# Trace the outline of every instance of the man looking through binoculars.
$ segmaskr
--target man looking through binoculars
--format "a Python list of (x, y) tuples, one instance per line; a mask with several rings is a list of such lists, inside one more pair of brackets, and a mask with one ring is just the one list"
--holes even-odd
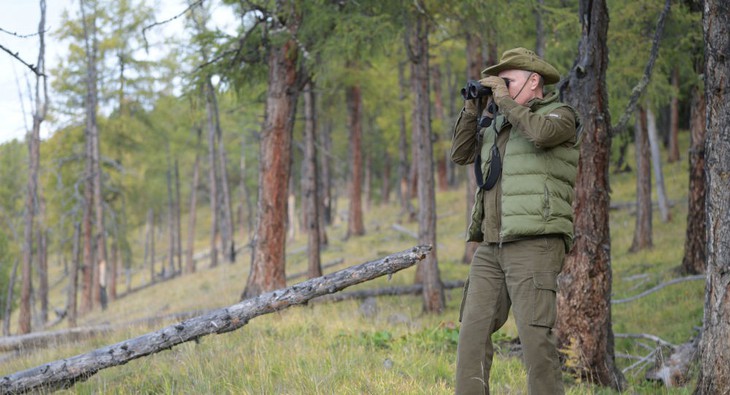
[(564, 394), (559, 358), (553, 332), (556, 316), (557, 277), (562, 268), (565, 254), (570, 248), (573, 236), (572, 211), (573, 192), (578, 162), (578, 114), (569, 106), (559, 102), (557, 93), (544, 94), (543, 85), (556, 84), (561, 77), (556, 69), (533, 52), (521, 47), (504, 52), (499, 63), (486, 69), (475, 90), (468, 85), (462, 93), (467, 100), (455, 126), (451, 152), (452, 161), (461, 165), (473, 164), (478, 186), (467, 240), (481, 242), (472, 260), (460, 313), (461, 324), (457, 355), (456, 394), (489, 394), (489, 374), (494, 351), (490, 335), (504, 325), (512, 307), (522, 347), (530, 394)]

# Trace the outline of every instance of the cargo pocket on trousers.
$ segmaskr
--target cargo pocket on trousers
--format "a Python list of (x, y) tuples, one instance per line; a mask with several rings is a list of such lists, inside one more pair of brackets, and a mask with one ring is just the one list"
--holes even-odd
[(469, 278), (467, 278), (463, 289), (463, 293), (462, 300), (460, 305), (459, 318), (459, 322), (462, 322), (463, 314), (466, 302), (469, 284)]
[(555, 323), (557, 314), (556, 307), (557, 277), (557, 273), (553, 272), (535, 272), (533, 275), (534, 297), (533, 304), (533, 313), (530, 325), (553, 328)]

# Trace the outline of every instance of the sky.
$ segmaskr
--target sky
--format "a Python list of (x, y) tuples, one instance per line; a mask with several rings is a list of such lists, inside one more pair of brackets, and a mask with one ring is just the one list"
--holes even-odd
[[(0, 144), (13, 139), (23, 140), (27, 131), (32, 125), (28, 85), (32, 91), (35, 85), (35, 77), (27, 67), (5, 52), (0, 50)], [(0, 29), (20, 35), (27, 35), (37, 33), (40, 16), (39, 0), (0, 0)], [(46, 0), (46, 67), (49, 71), (62, 55), (68, 43), (60, 43), (53, 35), (60, 26), (61, 16), (65, 8), (74, 16), (79, 6), (78, 0)], [(26, 38), (19, 38), (0, 30), (0, 45), (15, 53), (26, 62), (30, 64), (37, 63), (39, 40), (37, 36)], [(185, 0), (157, 0), (155, 8), (157, 12), (156, 19), (160, 21), (168, 19), (178, 14), (187, 8)], [(210, 0), (215, 2), (212, 13), (213, 24), (228, 31), (236, 24), (231, 11), (219, 5), (215, 0)], [(182, 29), (181, 18), (164, 26), (164, 35), (179, 33)], [(41, 133), (41, 138), (47, 138), (57, 125), (45, 120)], [(49, 82), (49, 96), (53, 94)], [(19, 91), (24, 97), (20, 100)]]

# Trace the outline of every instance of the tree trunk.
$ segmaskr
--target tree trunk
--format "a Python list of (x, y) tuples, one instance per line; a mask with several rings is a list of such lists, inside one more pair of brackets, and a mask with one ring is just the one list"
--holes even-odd
[(289, 186), (288, 188), (289, 192), (287, 200), (287, 209), (288, 241), (294, 241), (297, 233), (298, 223), (296, 213), (296, 202), (295, 183), (294, 178), (291, 173), (289, 176)]
[(297, 85), (298, 76), (297, 67), (298, 50), (296, 42), (292, 39), (288, 39), (279, 47), (271, 48), (268, 57), (269, 68), (265, 124), (261, 136), (259, 161), (260, 165), (256, 229), (254, 236), (250, 275), (240, 299), (253, 297), (285, 286), (285, 255), (288, 182), (290, 173), (292, 132), (299, 89)]
[(74, 229), (72, 253), (72, 261), (69, 279), (69, 283), (67, 299), (67, 307), (66, 307), (68, 323), (69, 327), (74, 328), (77, 324), (77, 304), (78, 284), (79, 260), (80, 256), (81, 232), (81, 224), (75, 222)]
[[(175, 268), (175, 250), (176, 252), (175, 243), (176, 243), (175, 230), (174, 208), (175, 206), (173, 194), (173, 187), (171, 159), (170, 147), (168, 141), (167, 148), (167, 164), (166, 179), (168, 198), (167, 216), (169, 241), (168, 246), (168, 259), (169, 273), (163, 276), (165, 278), (175, 276), (176, 269)], [(164, 265), (163, 266), (163, 273), (165, 272)]]
[(212, 95), (213, 95), (211, 84), (206, 83), (203, 89), (206, 102), (207, 121), (208, 131), (208, 146), (209, 168), (209, 196), (211, 211), (211, 224), (210, 231), (211, 235), (210, 242), (210, 262), (209, 267), (216, 267), (218, 263), (218, 254), (217, 243), (219, 235), (219, 221), (220, 213), (218, 205), (219, 201), (218, 186), (217, 160), (216, 149), (216, 129)]
[(544, 0), (538, 0), (534, 10), (535, 19), (536, 37), (535, 52), (538, 56), (543, 57), (545, 56), (545, 36), (542, 17), (544, 5)]
[(357, 83), (346, 88), (346, 98), (348, 113), (348, 124), (350, 132), (349, 145), (349, 151), (352, 158), (350, 169), (350, 189), (349, 187), (350, 196), (347, 237), (365, 235), (365, 230), (363, 221), (362, 198), (362, 135), (361, 96), (360, 86)]
[[(419, 204), (418, 216), (419, 222), (419, 244), (432, 245), (432, 250), (418, 269), (422, 273), (424, 311), (431, 313), (439, 313), (443, 311), (445, 304), (443, 286), (439, 271), (436, 246), (436, 211), (432, 136), (430, 117), (429, 69), (429, 48), (428, 44), (429, 30), (428, 16), (414, 8), (411, 12), (414, 18), (407, 27), (409, 56), (411, 61), (411, 72), (412, 90), (414, 99), (412, 117), (413, 135), (417, 137), (418, 200)], [(423, 4), (418, 0), (417, 9), (424, 9)]]
[(198, 128), (197, 133), (196, 155), (193, 170), (193, 175), (191, 183), (190, 202), (189, 219), (188, 217), (187, 241), (186, 258), (185, 273), (194, 273), (196, 269), (194, 257), (196, 220), (197, 196), (197, 192), (199, 181), (199, 177), (200, 157), (198, 153), (202, 135), (202, 131)]
[[(689, 166), (689, 183), (688, 202), (687, 225), (683, 258), (680, 273), (687, 275), (704, 273), (706, 262), (706, 215), (705, 152), (706, 104), (704, 92), (697, 86), (693, 86), (691, 96), (690, 133)], [(702, 61), (695, 69), (701, 70), (705, 67)]]
[(176, 272), (182, 274), (183, 270), (182, 255), (181, 228), (181, 210), (180, 187), (179, 165), (177, 157), (174, 162), (175, 195), (174, 215), (175, 221), (175, 249), (177, 265)]
[(321, 200), (321, 210), (323, 218), (322, 224), (331, 225), (333, 221), (332, 208), (332, 189), (333, 179), (331, 165), (331, 157), (332, 140), (331, 136), (332, 132), (332, 121), (326, 121), (323, 126), (321, 136), (321, 140), (320, 144), (323, 148), (324, 154), (319, 156), (321, 160), (321, 189), (322, 193)]
[(336, 292), (350, 286), (407, 268), (423, 259), (430, 248), (426, 246), (420, 246), (407, 251), (391, 255), (385, 258), (348, 268), (324, 277), (308, 280), (279, 291), (270, 292), (212, 312), (168, 326), (159, 330), (73, 357), (47, 363), (40, 366), (4, 376), (0, 381), (0, 389), (5, 394), (14, 394), (34, 391), (47, 391), (71, 387), (77, 382), (86, 380), (100, 370), (124, 364), (132, 360), (170, 349), (176, 345), (195, 340), (207, 335), (228, 333), (244, 326), (253, 318), (281, 310), (292, 306), (304, 304), (316, 297)]
[[(409, 187), (409, 180), (410, 168), (408, 160), (408, 144), (405, 112), (401, 112), (399, 120), (399, 166), (398, 170), (400, 182), (399, 183), (399, 194), (401, 206), (401, 217), (404, 213), (411, 221), (415, 216), (415, 210), (411, 203)], [(399, 90), (399, 101), (404, 102), (406, 97), (405, 93), (408, 88), (404, 74), (405, 63), (400, 62), (398, 66)]]
[(12, 268), (7, 290), (7, 296), (5, 302), (3, 318), (3, 336), (10, 336), (10, 321), (12, 310), (14, 290), (16, 280), (17, 276), (17, 270), (19, 265), (19, 261), (16, 257)]
[(38, 271), (39, 279), (38, 298), (41, 304), (40, 313), (40, 320), (44, 327), (48, 322), (49, 294), (48, 271), (47, 232), (45, 227), (46, 209), (45, 200), (43, 196), (42, 190), (39, 185), (38, 192), (39, 212), (37, 226), (38, 224)]
[(582, 33), (576, 62), (565, 83), (559, 87), (560, 92), (581, 116), (584, 125), (574, 203), (575, 218), (574, 222), (575, 234), (574, 245), (567, 257), (559, 281), (558, 304), (558, 317), (555, 330), (559, 349), (572, 349), (581, 358), (571, 370), (586, 379), (603, 386), (608, 386), (619, 390), (625, 387), (626, 381), (615, 362), (610, 300), (612, 275), (611, 266), (609, 219), (609, 194), (610, 118), (605, 80), (608, 57), (607, 42), (608, 12), (605, 0), (580, 0), (579, 14), (582, 25)]
[(705, 90), (707, 107), (706, 152), (707, 218), (707, 272), (703, 328), (699, 351), (699, 376), (695, 394), (713, 394), (726, 393), (730, 387), (730, 341), (730, 288), (728, 284), (730, 280), (730, 259), (728, 259), (730, 243), (730, 200), (727, 195), (730, 190), (730, 125), (730, 97), (727, 93), (727, 85), (730, 78), (730, 61), (727, 50), (730, 46), (730, 12), (726, 0), (705, 0), (703, 17), (705, 52)]
[(314, 278), (322, 275), (320, 251), (320, 228), (319, 224), (320, 216), (319, 209), (318, 178), (317, 153), (316, 149), (317, 133), (315, 92), (313, 83), (309, 81), (304, 88), (304, 115), (305, 119), (304, 132), (304, 153), (302, 187), (302, 209), (304, 216), (304, 223), (308, 238), (308, 278)]
[(87, 73), (86, 77), (85, 124), (85, 153), (86, 157), (84, 175), (84, 203), (83, 226), (84, 252), (82, 272), (83, 276), (83, 292), (80, 313), (83, 314), (92, 310), (94, 303), (94, 290), (98, 289), (94, 282), (96, 269), (96, 262), (93, 250), (93, 220), (95, 177), (93, 160), (94, 156), (93, 131), (96, 127), (96, 105), (97, 101), (96, 82), (96, 51), (97, 47), (95, 19), (92, 15), (90, 23), (87, 19), (84, 0), (79, 3), (83, 21)]
[(672, 163), (680, 160), (680, 156), (678, 140), (679, 128), (679, 99), (678, 97), (680, 88), (679, 73), (679, 67), (675, 66), (672, 71), (671, 82), (675, 92), (672, 96), (670, 104), (670, 119), (669, 142), (669, 149), (668, 162)]
[(669, 210), (669, 203), (666, 192), (661, 162), (661, 157), (655, 117), (651, 109), (647, 107), (647, 126), (648, 136), (651, 153), (651, 157), (656, 183), (657, 198), (662, 222), (666, 223), (671, 220), (671, 214)]
[[(442, 78), (441, 69), (435, 64), (430, 72), (433, 77), (434, 101), (434, 118), (443, 130), (447, 130), (445, 119), (445, 113), (443, 101)], [(447, 156), (443, 154), (442, 144), (436, 143), (436, 152), (437, 184), (440, 192), (448, 190), (449, 186), (447, 174)], [(433, 135), (440, 141), (446, 141), (450, 140), (449, 132), (439, 131)]]
[(156, 279), (155, 266), (155, 234), (154, 211), (151, 207), (148, 211), (147, 215), (145, 231), (146, 236), (145, 237), (146, 240), (145, 245), (145, 255), (146, 259), (149, 259), (150, 275), (150, 283), (155, 283)]
[(383, 169), (381, 193), (381, 197), (382, 203), (386, 204), (390, 204), (391, 180), (391, 158), (390, 154), (387, 149), (384, 149), (383, 156)]
[(636, 198), (637, 206), (635, 226), (633, 241), (629, 252), (636, 252), (653, 246), (652, 239), (652, 216), (650, 148), (648, 139), (646, 110), (640, 106), (637, 112), (637, 120), (635, 130), (636, 183)]
[(221, 225), (224, 233), (222, 252), (231, 264), (235, 263), (236, 255), (236, 251), (234, 237), (234, 232), (232, 208), (228, 183), (227, 164), (227, 157), (220, 127), (219, 114), (217, 100), (214, 95), (215, 112), (216, 116), (216, 126), (218, 133), (219, 160), (220, 169), (221, 203), (222, 207), (221, 214)]
[(246, 148), (246, 139), (242, 135), (241, 140), (240, 176), (240, 189), (242, 204), (245, 204), (246, 210), (246, 221), (241, 221), (241, 235), (248, 235), (249, 243), (254, 228), (252, 203), (249, 190), (246, 182), (248, 175), (245, 152)]
[[(483, 47), (481, 38), (477, 34), (467, 33), (466, 38), (466, 52), (467, 62), (466, 79), (469, 80), (479, 78), (482, 69), (484, 65), (484, 56), (482, 48)], [(465, 168), (466, 174), (466, 213), (465, 232), (471, 221), (471, 211), (475, 203), (476, 185), (476, 179), (472, 168), (468, 166)], [(466, 242), (464, 254), (462, 258), (463, 263), (470, 263), (478, 247), (478, 243), (474, 242)]]

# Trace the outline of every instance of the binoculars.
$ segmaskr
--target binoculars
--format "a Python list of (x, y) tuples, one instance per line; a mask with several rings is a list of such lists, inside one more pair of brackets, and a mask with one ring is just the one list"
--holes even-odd
[[(491, 88), (480, 85), (479, 81), (473, 80), (468, 80), (464, 88), (460, 90), (462, 96), (465, 100), (469, 100), (476, 99), (492, 95), (492, 91)], [(508, 88), (509, 86), (509, 79), (503, 78)]]

